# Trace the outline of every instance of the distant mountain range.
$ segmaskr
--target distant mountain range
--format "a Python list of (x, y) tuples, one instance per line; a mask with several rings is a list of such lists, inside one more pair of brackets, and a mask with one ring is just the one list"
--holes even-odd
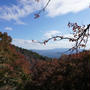
[(32, 50), (32, 51), (37, 53), (43, 56), (46, 56), (52, 58), (58, 58), (63, 54), (70, 54), (70, 52), (65, 53), (66, 50), (67, 52), (68, 48), (55, 48), (57, 49), (53, 49), (43, 50)]
[[(63, 54), (71, 54), (71, 52), (65, 52), (70, 49), (68, 48), (56, 48), (54, 49), (42, 50), (34, 50), (36, 49), (32, 50), (32, 51), (37, 53), (43, 56), (46, 56), (50, 58), (61, 58), (59, 57)], [(75, 53), (75, 52), (76, 51), (72, 52)], [(80, 51), (82, 51), (81, 49)]]

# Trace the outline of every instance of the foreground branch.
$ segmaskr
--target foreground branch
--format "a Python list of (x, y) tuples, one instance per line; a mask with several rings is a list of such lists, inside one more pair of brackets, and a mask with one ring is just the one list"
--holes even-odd
[[(34, 19), (35, 19), (39, 18), (41, 13), (44, 11), (45, 11), (45, 10), (50, 2), (52, 0), (48, 0), (48, 1), (44, 7), (40, 10), (39, 9), (38, 13), (34, 14)], [(39, 3), (39, 0), (38, 1)]]
[[(89, 29), (90, 31), (90, 24), (86, 26), (88, 27), (85, 27), (85, 25), (81, 26), (80, 26), (76, 23), (68, 23), (68, 26), (72, 28), (73, 32), (73, 38), (61, 36), (55, 36), (43, 41), (43, 42), (36, 41), (32, 40), (33, 42), (42, 44), (46, 45), (46, 43), (47, 43), (51, 40), (57, 41), (58, 40), (69, 40), (71, 42), (75, 42), (75, 45), (68, 50), (69, 51), (74, 51), (75, 49), (77, 53), (81, 47), (84, 48), (85, 48), (88, 41), (88, 37), (90, 36)], [(67, 51), (66, 51), (66, 52), (67, 52)]]

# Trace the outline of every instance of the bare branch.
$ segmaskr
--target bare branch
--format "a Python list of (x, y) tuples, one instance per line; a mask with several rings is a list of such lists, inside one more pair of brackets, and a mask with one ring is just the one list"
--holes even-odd
[[(48, 1), (44, 7), (40, 10), (39, 9), (38, 13), (34, 14), (34, 19), (36, 19), (40, 17), (41, 12), (45, 11), (45, 10), (50, 2), (52, 0), (48, 0)], [(37, 0), (35, 1), (39, 2), (39, 0)]]
[(49, 38), (48, 39), (41, 42), (37, 41), (32, 41), (34, 42), (46, 45), (46, 43), (47, 43), (51, 40), (57, 41), (58, 40), (65, 40), (63, 39), (68, 40), (71, 42), (75, 42), (75, 45), (65, 52), (70, 51), (74, 51), (75, 49), (77, 53), (78, 51), (81, 47), (85, 48), (88, 41), (88, 38), (90, 34), (89, 35), (90, 24), (86, 26), (88, 27), (85, 28), (85, 24), (84, 26), (80, 26), (76, 23), (70, 23), (69, 21), (68, 26), (72, 28), (74, 35), (73, 33), (73, 38), (61, 36), (56, 36)]

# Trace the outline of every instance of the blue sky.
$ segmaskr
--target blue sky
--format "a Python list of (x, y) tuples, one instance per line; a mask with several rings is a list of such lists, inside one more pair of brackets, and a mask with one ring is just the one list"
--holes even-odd
[[(44, 7), (47, 1), (48, 0), (42, 0), (39, 2), (38, 3), (33, 0), (0, 0), (0, 31), (4, 32), (8, 32), (9, 35), (13, 38), (13, 42), (12, 43), (18, 46), (28, 49), (44, 49), (61, 48), (69, 48), (74, 44), (67, 42), (69, 41), (50, 42), (45, 46), (46, 45), (41, 45), (37, 43), (32, 43), (31, 39), (32, 40), (37, 40), (42, 41), (52, 36), (57, 35), (70, 35), (71, 31), (67, 26), (68, 22), (79, 22), (77, 23), (81, 25), (85, 24), (86, 25), (90, 23), (90, 19), (89, 21), (90, 15), (90, 7), (89, 9), (90, 0), (55, 0), (51, 0), (51, 1), (46, 9), (46, 11), (42, 13), (40, 18), (36, 19), (33, 18), (35, 13), (43, 7)], [(87, 48), (89, 48), (90, 40), (89, 41), (87, 45)]]

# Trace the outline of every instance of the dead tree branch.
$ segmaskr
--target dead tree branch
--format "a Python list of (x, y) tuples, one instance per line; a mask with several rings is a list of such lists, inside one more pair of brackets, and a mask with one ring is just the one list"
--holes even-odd
[[(39, 9), (38, 13), (34, 14), (34, 19), (35, 19), (39, 18), (41, 13), (44, 11), (45, 11), (45, 10), (50, 2), (52, 0), (48, 0), (48, 1), (44, 7), (40, 10)], [(39, 0), (38, 1), (39, 3)]]
[[(55, 36), (41, 42), (32, 40), (34, 42), (46, 45), (46, 43), (47, 43), (51, 40), (57, 41), (58, 40), (69, 40), (71, 42), (75, 42), (75, 45), (68, 50), (69, 51), (74, 51), (75, 49), (77, 53), (78, 51), (81, 47), (84, 48), (85, 48), (88, 41), (88, 39), (90, 35), (89, 31), (90, 33), (89, 29), (90, 31), (90, 25), (89, 23), (86, 28), (85, 25), (81, 26), (80, 26), (76, 23), (70, 23), (69, 21), (68, 26), (69, 27), (71, 27), (73, 32), (73, 38), (61, 36)], [(67, 52), (67, 51), (66, 51), (66, 52)]]

